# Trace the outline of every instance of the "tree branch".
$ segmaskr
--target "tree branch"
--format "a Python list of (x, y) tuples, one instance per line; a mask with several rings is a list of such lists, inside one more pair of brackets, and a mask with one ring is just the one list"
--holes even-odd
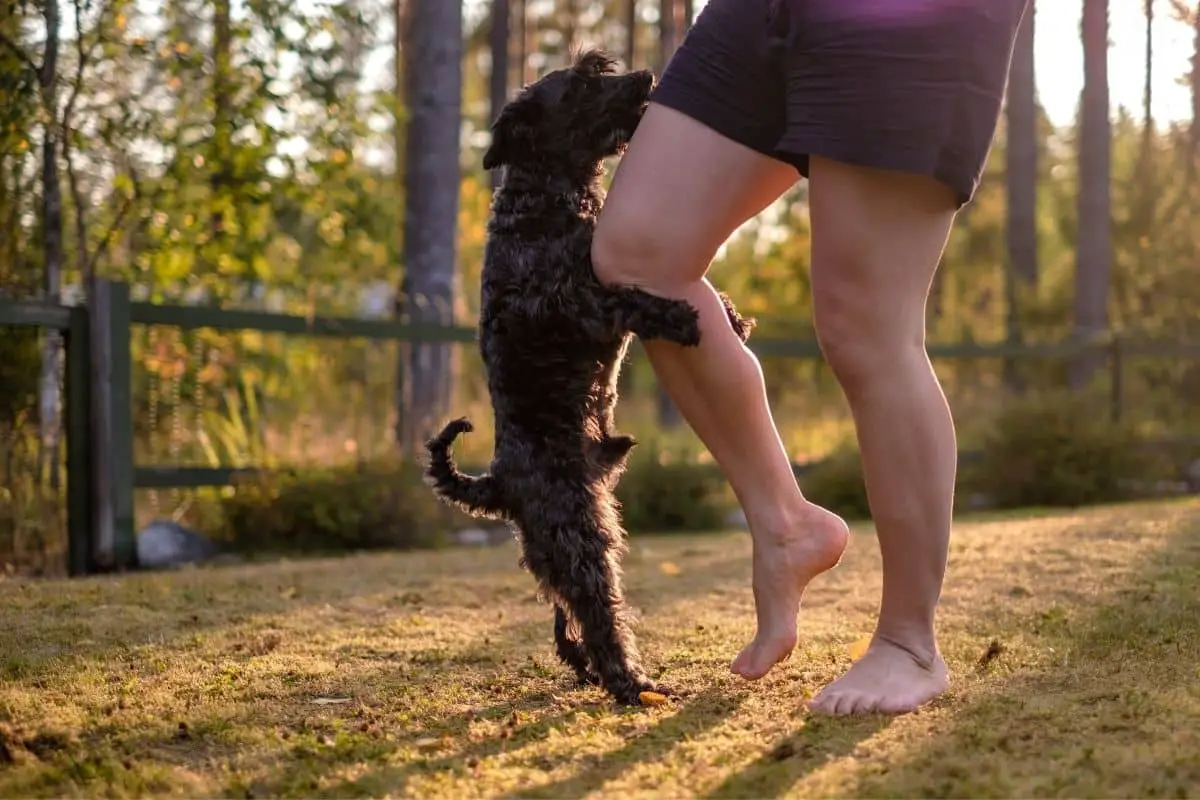
[[(137, 195), (136, 189), (134, 198), (127, 198), (121, 207), (90, 258), (86, 265), (86, 275), (90, 277), (99, 261), (106, 251), (113, 235), (119, 228), (126, 214), (133, 205)], [(136, 178), (134, 180), (136, 187)]]
[(4, 46), (26, 66), (30, 70), (37, 76), (40, 75), (41, 70), (27, 53), (4, 33), (0, 32), (0, 45)]
[[(77, 61), (75, 77), (68, 100), (64, 108), (62, 120), (64, 145), (64, 150), (69, 146), (67, 142), (70, 130), (70, 119), (73, 113), (75, 104), (81, 88), (84, 70), (99, 39), (99, 33), (85, 54), (83, 42), (82, 13), (82, 0), (73, 0), (76, 34), (75, 40), (77, 55)], [(101, 9), (101, 18), (104, 16)]]

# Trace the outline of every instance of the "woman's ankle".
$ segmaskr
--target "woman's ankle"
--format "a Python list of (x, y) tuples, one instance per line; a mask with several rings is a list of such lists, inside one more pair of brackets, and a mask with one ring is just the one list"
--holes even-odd
[(838, 530), (845, 527), (844, 521), (834, 513), (808, 500), (797, 492), (797, 497), (784, 502), (773, 504), (755, 512), (747, 511), (747, 518), (752, 536), (757, 544), (772, 546), (785, 546), (809, 542), (817, 535), (826, 533), (830, 529)]

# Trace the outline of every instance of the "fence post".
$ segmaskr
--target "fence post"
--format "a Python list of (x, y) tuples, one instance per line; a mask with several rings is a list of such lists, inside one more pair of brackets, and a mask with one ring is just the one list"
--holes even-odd
[(1114, 335), (1109, 348), (1110, 370), (1110, 414), (1113, 422), (1119, 422), (1123, 416), (1123, 350), (1120, 335)]
[(121, 570), (136, 567), (136, 543), (133, 522), (133, 451), (132, 443), (130, 297), (128, 284), (96, 278), (92, 287), (90, 325), (92, 352), (90, 397), (92, 401), (92, 475), (94, 482), (93, 560), (95, 568), (102, 570)]
[(90, 337), (88, 308), (81, 306), (71, 308), (66, 340), (66, 368), (65, 385), (67, 428), (67, 493), (68, 573), (73, 577), (87, 574), (93, 570), (92, 543), (90, 533), (93, 524), (92, 501), (93, 484), (90, 445), (91, 428), (90, 375)]

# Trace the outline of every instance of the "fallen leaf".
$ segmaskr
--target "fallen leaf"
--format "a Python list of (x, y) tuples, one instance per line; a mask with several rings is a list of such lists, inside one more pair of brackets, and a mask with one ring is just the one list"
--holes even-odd
[(666, 704), (669, 701), (667, 697), (657, 692), (647, 691), (639, 693), (639, 700), (643, 705), (650, 706), (657, 706)]
[(771, 760), (779, 762), (789, 759), (796, 755), (796, 748), (793, 743), (785, 741), (776, 746), (768, 755)]
[(667, 575), (673, 576), (678, 575), (682, 572), (681, 568), (675, 563), (668, 561), (663, 561), (660, 565), (660, 571)]
[(351, 698), (319, 697), (321, 698), (315, 698), (312, 702), (317, 705), (336, 705), (345, 704), (351, 702)]
[(993, 639), (979, 661), (979, 666), (984, 667), (997, 658), (1004, 652), (1004, 646), (997, 640)]
[(869, 647), (872, 638), (868, 635), (863, 637), (849, 645), (848, 650), (851, 659), (854, 661), (861, 659), (866, 653)]

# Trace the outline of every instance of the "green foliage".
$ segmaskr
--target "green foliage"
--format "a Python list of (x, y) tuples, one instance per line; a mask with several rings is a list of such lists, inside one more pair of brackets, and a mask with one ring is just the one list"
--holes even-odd
[(712, 463), (702, 463), (696, 456), (696, 446), (679, 445), (673, 446), (658, 439), (640, 444), (631, 457), (628, 469), (615, 491), (622, 506), (623, 523), (628, 531), (655, 533), (711, 531), (724, 527), (727, 515), (735, 506), (732, 493), (721, 471)]
[(805, 496), (810, 500), (848, 519), (869, 519), (871, 515), (862, 471), (861, 458), (856, 444), (851, 441), (844, 443), (802, 475), (799, 480)]
[(40, 365), (39, 330), (32, 328), (8, 329), (0, 327), (0, 430), (16, 424), (17, 416), (24, 410), (37, 408), (36, 398)]
[(223, 524), (222, 537), (238, 550), (257, 552), (330, 552), (365, 549), (403, 549), (433, 547), (442, 543), (447, 532), (471, 523), (464, 516), (440, 503), (422, 482), (419, 465), (386, 459), (330, 467), (268, 472), (238, 486), (234, 492), (220, 500), (219, 511)]
[(1011, 508), (1049, 506), (1080, 506), (1129, 499), (1146, 490), (1147, 484), (1165, 473), (1159, 459), (1148, 450), (1146, 440), (1134, 424), (1113, 421), (1102, 403), (1088, 393), (1032, 395), (1009, 403), (998, 413), (984, 441), (984, 458), (972, 469), (973, 480), (996, 508)]

